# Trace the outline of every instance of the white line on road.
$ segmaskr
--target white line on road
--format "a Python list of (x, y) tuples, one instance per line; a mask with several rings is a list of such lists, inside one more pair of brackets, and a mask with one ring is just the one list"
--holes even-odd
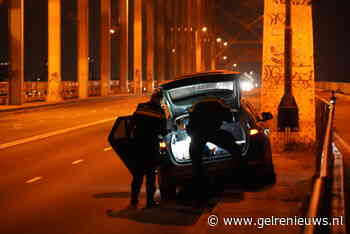
[(112, 148), (113, 147), (108, 147), (104, 149), (105, 152), (111, 150)]
[(118, 117), (114, 117), (112, 118), (96, 121), (91, 123), (80, 125), (74, 127), (68, 128), (39, 135), (23, 139), (17, 140), (10, 142), (2, 144), (0, 144), (0, 149), (3, 149), (7, 148), (21, 144), (28, 143), (34, 141), (39, 140), (53, 136), (57, 135), (62, 134), (76, 130), (104, 123), (111, 121), (113, 121)]
[(37, 181), (42, 179), (42, 177), (36, 177), (34, 178), (26, 181), (26, 183), (29, 183), (27, 184), (32, 183), (33, 183)]
[(73, 165), (78, 164), (84, 161), (85, 160), (80, 159), (72, 162)]

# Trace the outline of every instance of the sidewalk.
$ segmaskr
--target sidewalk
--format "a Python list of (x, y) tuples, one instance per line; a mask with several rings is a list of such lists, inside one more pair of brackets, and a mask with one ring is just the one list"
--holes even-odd
[[(25, 103), (22, 105), (0, 105), (0, 113), (9, 112), (13, 112), (25, 110), (36, 110), (46, 108), (54, 107), (62, 105), (72, 104), (79, 103), (94, 101), (112, 100), (117, 98), (128, 97), (132, 97), (132, 96), (136, 97), (139, 95), (129, 94), (115, 94), (117, 95), (103, 96), (89, 97), (85, 99), (71, 99), (63, 100), (59, 102), (35, 102)], [(147, 96), (149, 94), (143, 94), (143, 96)]]
[[(273, 218), (293, 218), (298, 217), (302, 218), (306, 216), (306, 203), (312, 189), (312, 180), (315, 170), (315, 156), (313, 152), (284, 152), (282, 153), (273, 155), (277, 179), (276, 185), (252, 191), (241, 191), (237, 190), (235, 191), (225, 190), (223, 196), (220, 201), (214, 209), (208, 213), (204, 213), (197, 222), (195, 226), (190, 230), (189, 234), (206, 234), (215, 233), (228, 234), (237, 233), (248, 234), (257, 232), (262, 233), (300, 233), (303, 226), (293, 225), (285, 225), (272, 222)], [(227, 219), (237, 219), (243, 222), (228, 224)], [(216, 226), (215, 224), (215, 215), (218, 218)], [(208, 222), (213, 222), (214, 221), (211, 226)]]

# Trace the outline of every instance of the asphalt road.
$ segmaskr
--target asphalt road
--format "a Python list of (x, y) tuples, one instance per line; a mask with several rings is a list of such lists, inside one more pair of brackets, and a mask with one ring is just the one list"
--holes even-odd
[[(142, 209), (137, 212), (126, 209), (129, 203), (130, 176), (127, 170), (108, 145), (107, 137), (114, 121), (108, 122), (57, 135), (7, 148), (1, 150), (0, 205), (1, 209), (0, 216), (0, 232), (5, 234), (16, 233), (147, 233), (182, 233), (198, 219), (200, 213), (193, 214), (192, 210), (175, 208), (171, 203), (166, 206), (168, 210), (147, 210)], [(48, 110), (41, 113), (47, 119), (44, 123), (51, 127), (50, 123), (57, 124), (61, 127), (70, 127), (75, 124), (74, 119), (74, 113), (80, 113), (82, 117), (90, 114), (94, 110), (108, 105), (107, 113), (101, 113), (90, 117), (89, 121), (95, 121), (95, 118), (108, 118), (112, 116), (129, 114), (134, 108), (139, 99), (123, 100), (115, 102), (78, 107), (77, 106)], [(26, 130), (30, 131), (32, 135), (22, 134), (20, 129), (9, 129), (7, 139), (13, 139), (19, 137), (32, 137), (36, 133), (37, 122), (33, 126), (29, 126), (30, 122), (41, 116), (38, 112), (29, 112), (2, 117), (2, 120), (20, 116), (22, 118), (15, 118), (15, 123), (28, 123)], [(57, 114), (65, 115), (65, 120), (56, 119)], [(106, 213), (109, 208), (113, 210), (112, 215)], [(58, 129), (45, 129), (51, 131)], [(141, 197), (144, 198), (144, 190)]]
[[(161, 208), (132, 210), (128, 209), (131, 176), (108, 144), (107, 137), (113, 123), (112, 119), (118, 116), (130, 114), (143, 98), (123, 98), (119, 100), (93, 102), (80, 105), (70, 105), (46, 110), (0, 115), (0, 129), (5, 130), (0, 140), (0, 145), (6, 146), (0, 150), (1, 165), (0, 192), (0, 233), (33, 233), (37, 234), (46, 233), (144, 233), (185, 233), (192, 232), (195, 225), (203, 213), (181, 204), (177, 201), (162, 203)], [(257, 191), (243, 191), (238, 188), (224, 192), (221, 202), (227, 204), (235, 210), (234, 214), (242, 216), (252, 215), (257, 216), (262, 215), (267, 216), (272, 214), (295, 215), (300, 214), (311, 176), (305, 172), (311, 170), (310, 161), (303, 160), (303, 164), (297, 163), (300, 157), (279, 155), (275, 160), (279, 182), (276, 186)], [(12, 142), (21, 143), (19, 139), (29, 139), (28, 142), (9, 147), (5, 145)], [(37, 141), (33, 136), (44, 136)], [(142, 202), (146, 196), (143, 190)], [(228, 212), (219, 208), (220, 212)], [(87, 126), (90, 122), (94, 125)]]

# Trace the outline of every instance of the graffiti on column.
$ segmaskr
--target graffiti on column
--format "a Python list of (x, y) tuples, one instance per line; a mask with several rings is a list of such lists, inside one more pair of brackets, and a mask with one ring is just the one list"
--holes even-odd
[(50, 93), (50, 96), (56, 97), (60, 96), (60, 83), (59, 74), (56, 72), (55, 72), (51, 74), (49, 80), (49, 88), (48, 92)]
[[(277, 89), (283, 84), (284, 80), (284, 74), (281, 66), (277, 65), (266, 65), (264, 66), (263, 77), (263, 81), (266, 85), (266, 88), (273, 89)], [(297, 71), (293, 72), (292, 77), (292, 87), (295, 88), (301, 88), (305, 89), (312, 88), (313, 74), (313, 70), (311, 69), (304, 69), (306, 70)]]
[[(291, 0), (291, 3), (294, 5), (311, 5), (312, 0)], [(274, 0), (274, 3), (277, 4), (285, 4), (286, 0)]]
[(285, 15), (286, 14), (282, 13), (276, 12), (278, 13), (271, 13), (269, 16), (270, 21), (270, 25), (273, 26), (281, 24), (284, 24), (285, 22)]

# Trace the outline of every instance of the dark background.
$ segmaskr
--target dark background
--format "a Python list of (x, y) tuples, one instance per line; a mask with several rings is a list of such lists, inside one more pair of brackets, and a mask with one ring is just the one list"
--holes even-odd
[[(350, 82), (350, 79), (346, 72), (347, 60), (349, 49), (348, 42), (350, 38), (348, 30), (346, 28), (346, 16), (349, 8), (345, 1), (316, 0), (313, 4), (314, 32), (315, 70), (316, 80), (323, 81), (327, 81)], [(25, 80), (47, 80), (47, 0), (36, 0), (34, 5), (32, 1), (25, 1)], [(76, 0), (62, 0), (62, 59), (62, 80), (76, 80), (76, 64), (77, 14)], [(249, 0), (231, 1), (220, 0), (216, 9), (216, 21), (220, 29), (225, 35), (225, 31), (232, 31), (233, 26), (224, 22), (229, 15), (220, 14), (220, 9), (227, 9), (242, 18), (261, 14), (262, 10), (262, 0)], [(90, 80), (97, 80), (99, 72), (99, 0), (90, 0), (90, 43), (89, 41), (90, 50), (89, 54), (90, 60)], [(0, 62), (7, 62), (8, 58), (8, 32), (7, 7), (4, 3), (0, 8)], [(118, 36), (112, 34), (112, 79), (118, 79), (117, 75), (118, 63)], [(117, 1), (112, 1), (112, 26), (117, 26)], [(248, 62), (244, 67), (248, 71), (253, 68), (259, 73), (261, 64), (252, 61), (250, 67)], [(6, 76), (6, 66), (0, 66), (0, 80), (4, 80)], [(255, 56), (259, 58), (261, 48), (257, 48)], [(253, 55), (242, 55), (241, 58), (254, 56)], [(228, 38), (230, 33), (226, 33)]]

